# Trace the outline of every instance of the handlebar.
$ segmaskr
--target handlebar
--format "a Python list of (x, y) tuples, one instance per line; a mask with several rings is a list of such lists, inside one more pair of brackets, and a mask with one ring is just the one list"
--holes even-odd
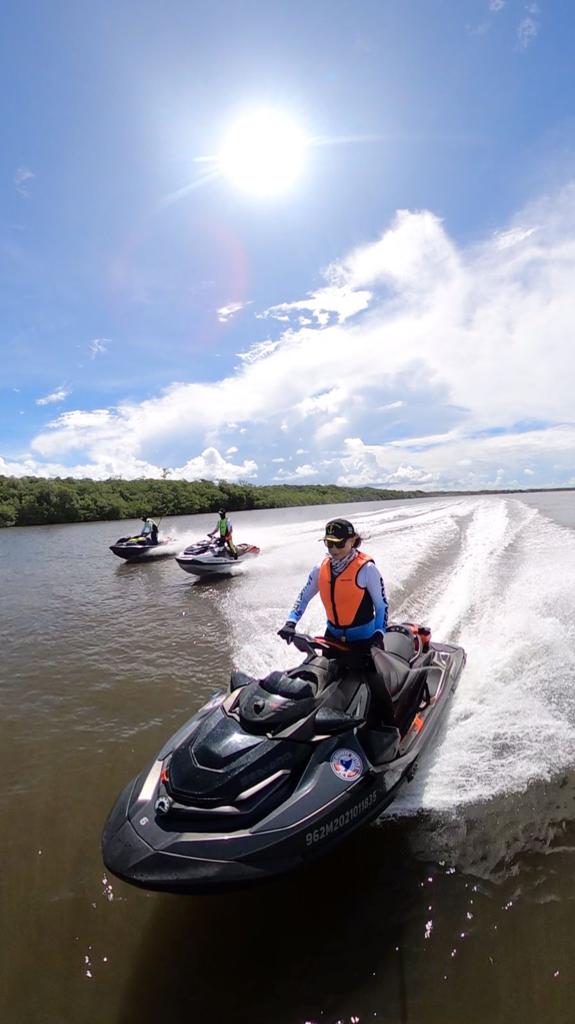
[(319, 649), (332, 648), (342, 651), (350, 651), (349, 646), (338, 641), (316, 636), (314, 637), (305, 634), (294, 632), (291, 642), (302, 653), (313, 654)]

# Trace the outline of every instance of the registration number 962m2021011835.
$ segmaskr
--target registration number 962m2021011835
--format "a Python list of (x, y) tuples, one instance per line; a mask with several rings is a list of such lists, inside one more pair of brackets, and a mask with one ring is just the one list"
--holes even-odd
[(306, 833), (306, 846), (310, 846), (332, 836), (342, 829), (351, 824), (375, 803), (378, 797), (378, 790), (373, 790), (370, 794), (347, 810), (342, 812), (324, 824)]

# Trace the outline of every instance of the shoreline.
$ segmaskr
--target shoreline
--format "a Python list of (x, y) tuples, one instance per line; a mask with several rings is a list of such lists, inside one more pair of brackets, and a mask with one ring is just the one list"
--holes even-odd
[(151, 479), (125, 480), (116, 478), (100, 481), (83, 478), (0, 477), (0, 528), (135, 520), (145, 515), (160, 518), (216, 513), (219, 508), (224, 508), (231, 514), (243, 511), (357, 503), (454, 497), (569, 492), (575, 491), (575, 487), (523, 488), (424, 491), (416, 489), (406, 490), (370, 487), (348, 487), (331, 484), (293, 484), (259, 485), (201, 480), (192, 482)]

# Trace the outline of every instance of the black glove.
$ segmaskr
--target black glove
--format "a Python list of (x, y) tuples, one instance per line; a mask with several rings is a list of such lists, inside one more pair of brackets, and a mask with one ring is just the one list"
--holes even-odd
[(384, 641), (383, 634), (378, 631), (373, 636), (371, 639), (371, 647), (377, 649), (384, 650)]
[(290, 620), (287, 620), (281, 629), (277, 631), (277, 635), (286, 641), (288, 644), (292, 642), (295, 633), (296, 627), (296, 623)]

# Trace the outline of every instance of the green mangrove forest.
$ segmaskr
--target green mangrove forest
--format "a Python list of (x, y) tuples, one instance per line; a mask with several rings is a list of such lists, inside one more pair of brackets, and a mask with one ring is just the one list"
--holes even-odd
[(408, 498), (423, 496), (423, 491), (390, 490), (371, 487), (345, 487), (328, 484), (257, 486), (242, 482), (234, 484), (223, 481), (198, 480), (193, 482), (158, 479), (125, 480), (116, 478), (100, 481), (90, 479), (19, 477), (0, 476), (0, 527), (20, 526), (131, 519), (146, 515), (155, 517), (187, 515), (214, 512), (223, 507), (230, 512), (257, 509)]

